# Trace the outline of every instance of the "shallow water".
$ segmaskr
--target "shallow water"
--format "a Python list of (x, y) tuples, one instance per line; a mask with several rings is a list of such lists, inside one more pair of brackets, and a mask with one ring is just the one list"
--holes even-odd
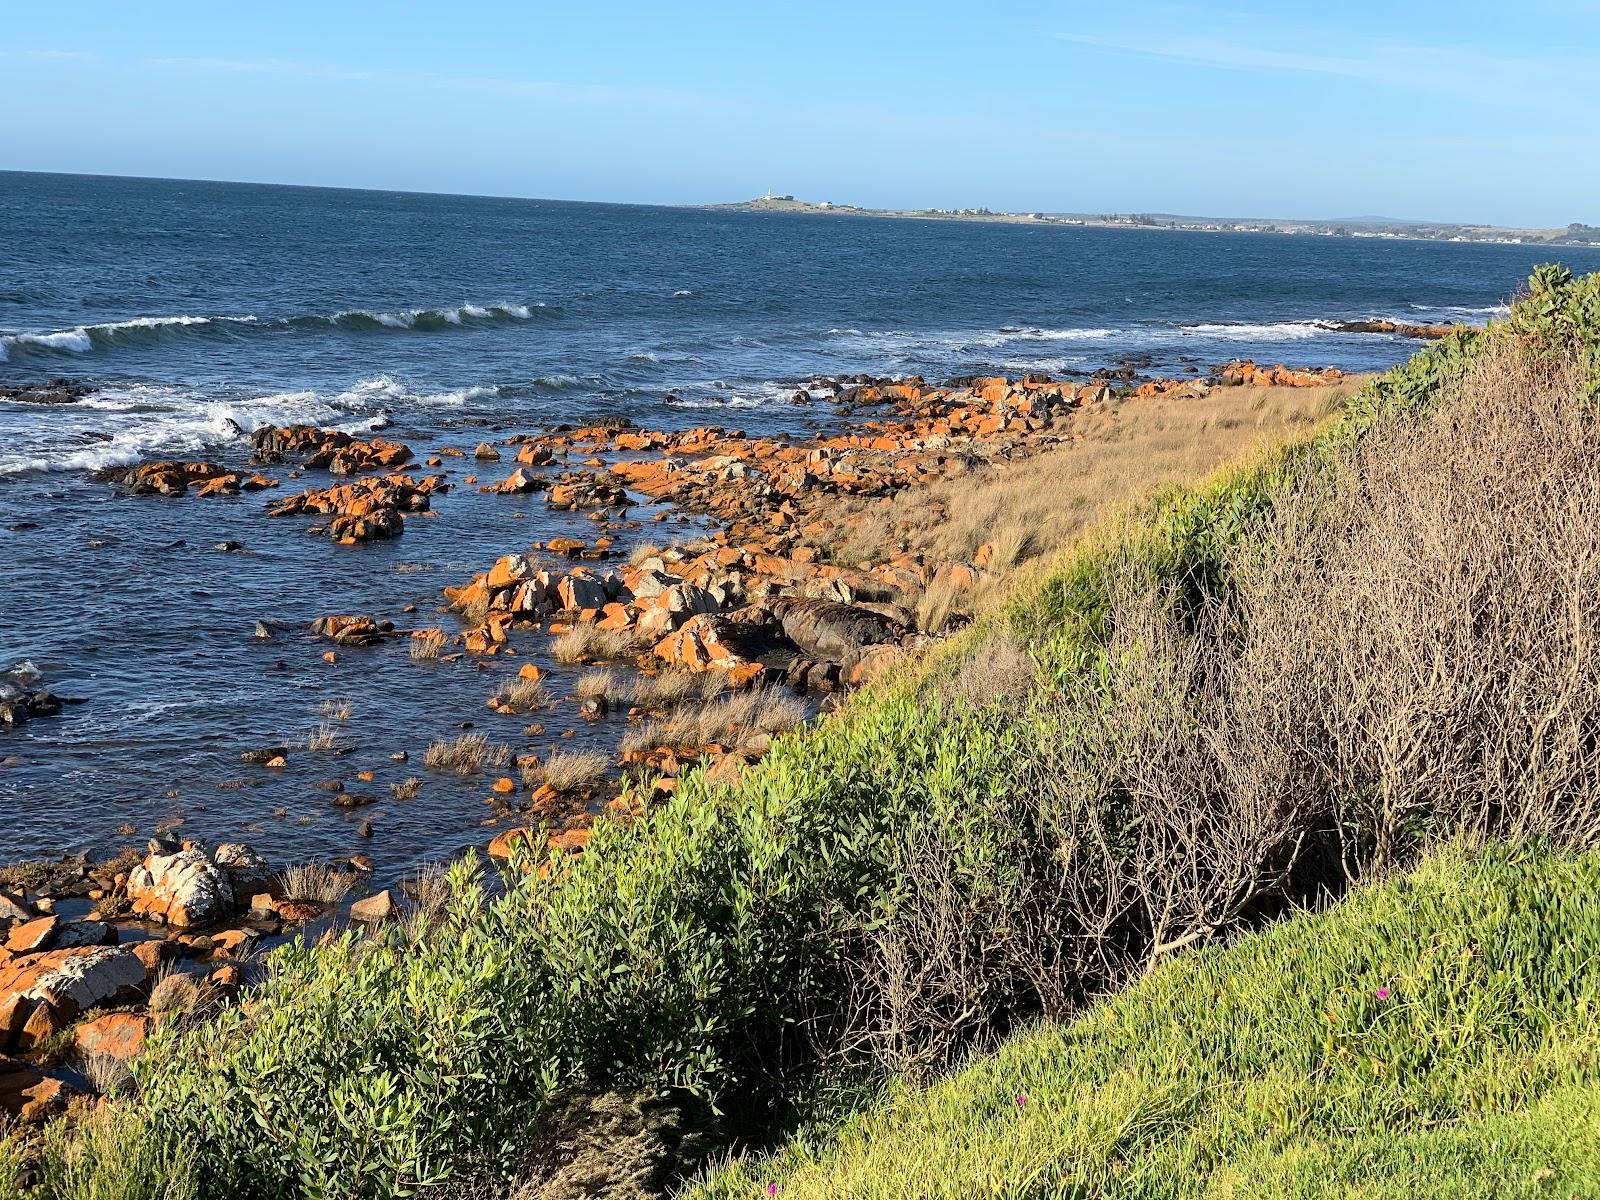
[[(490, 497), (459, 485), (394, 541), (350, 548), (307, 536), (302, 518), (265, 519), (263, 503), (298, 486), (232, 499), (124, 497), (87, 476), (92, 467), (181, 454), (243, 464), (241, 429), (299, 419), (363, 430), (383, 421), (418, 453), (607, 414), (669, 428), (716, 422), (756, 432), (803, 431), (835, 420), (827, 406), (788, 400), (810, 376), (859, 371), (941, 378), (974, 371), (1086, 373), (1134, 354), (1147, 370), (1175, 373), (1239, 357), (1359, 370), (1386, 367), (1418, 346), (1401, 338), (1333, 334), (1313, 324), (1323, 319), (1482, 320), (1550, 253), (1533, 248), (890, 221), (0, 173), (0, 383), (65, 375), (93, 383), (95, 394), (74, 406), (0, 405), (0, 665), (31, 657), (54, 690), (86, 702), (0, 738), (0, 861), (79, 848), (104, 851), (180, 817), (184, 832), (248, 839), (276, 862), (367, 852), (389, 878), (486, 838), (486, 783), (423, 771), (424, 746), (466, 721), (519, 749), (615, 741), (621, 721), (586, 726), (570, 703), (536, 717), (548, 733), (530, 738), (483, 703), (521, 662), (412, 664), (403, 641), (320, 660), (322, 647), (294, 631), (262, 643), (251, 635), (258, 618), (303, 625), (326, 613), (369, 612), (411, 627), (437, 623), (438, 591), (531, 541), (596, 533), (582, 514), (549, 513), (540, 497)], [(282, 773), (240, 764), (241, 749), (304, 740), (324, 722), (323, 702), (349, 700), (352, 716), (336, 732), (341, 753), (296, 754)], [(379, 802), (347, 812), (311, 785), (332, 777)], [(418, 800), (393, 801), (386, 785), (412, 774), (426, 779)], [(1571, 250), (1561, 256), (1576, 270), (1600, 269), (1600, 252)], [(519, 638), (548, 667), (547, 634)], [(457, 481), (475, 463), (447, 460)], [(244, 553), (211, 548), (233, 538)]]

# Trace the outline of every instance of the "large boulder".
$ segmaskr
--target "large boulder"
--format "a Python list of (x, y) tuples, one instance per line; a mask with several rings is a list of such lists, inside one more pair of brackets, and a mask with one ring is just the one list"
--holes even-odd
[(26, 1048), (48, 1039), (82, 1013), (98, 1005), (112, 1002), (146, 982), (146, 966), (132, 949), (118, 945), (50, 950), (11, 959), (0, 967), (0, 1047), (20, 1043)]
[(829, 600), (800, 598), (780, 601), (776, 609), (785, 637), (809, 657), (852, 667), (867, 647), (899, 641), (904, 631), (883, 614), (859, 607)]
[(235, 894), (230, 876), (202, 848), (195, 847), (168, 854), (152, 854), (129, 874), (127, 891), (134, 913), (181, 928), (202, 925), (221, 919), (236, 908)]

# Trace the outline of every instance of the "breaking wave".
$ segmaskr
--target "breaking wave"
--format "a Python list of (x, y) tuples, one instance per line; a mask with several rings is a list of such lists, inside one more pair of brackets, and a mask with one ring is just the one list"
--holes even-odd
[(456, 307), (407, 309), (393, 311), (347, 310), (331, 314), (311, 314), (286, 317), (180, 315), (139, 318), (75, 326), (67, 329), (0, 333), (0, 363), (18, 355), (85, 354), (127, 345), (151, 342), (175, 335), (239, 335), (253, 330), (280, 331), (287, 329), (341, 329), (355, 331), (440, 331), (476, 324), (524, 322), (540, 318), (560, 318), (561, 307), (539, 303), (499, 303), (487, 305), (465, 304)]
[(242, 439), (261, 426), (306, 423), (360, 434), (385, 426), (392, 411), (405, 406), (454, 406), (499, 394), (498, 387), (477, 386), (442, 392), (416, 391), (386, 375), (360, 380), (342, 392), (295, 391), (216, 399), (178, 388), (143, 384), (103, 388), (72, 405), (52, 406), (49, 426), (29, 426), (18, 452), (0, 455), (0, 477), (27, 473), (86, 471), (129, 465), (153, 458), (229, 452), (230, 459), (240, 457)]
[(1200, 323), (1181, 326), (1180, 331), (1185, 336), (1195, 336), (1227, 341), (1278, 341), (1299, 340), (1315, 337), (1329, 332), (1329, 326), (1324, 322), (1311, 320), (1261, 323)]

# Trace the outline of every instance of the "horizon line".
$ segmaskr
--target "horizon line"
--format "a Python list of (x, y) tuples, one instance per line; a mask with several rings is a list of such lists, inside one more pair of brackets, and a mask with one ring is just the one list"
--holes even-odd
[[(573, 199), (522, 194), (382, 187), (191, 176), (145, 175), (90, 171), (52, 171), (0, 167), (0, 175), (32, 175), (164, 183), (194, 183), (449, 198), (672, 209), (722, 209), (761, 201), (767, 197), (758, 195), (746, 199), (684, 202)], [(1572, 222), (1559, 226), (1502, 225), (1486, 222), (1377, 216), (1310, 217), (1185, 214), (1147, 208), (1100, 212), (1032, 207), (1022, 210), (989, 210), (998, 216), (1022, 216), (1033, 213), (1055, 216), (1141, 216), (1224, 221), (1279, 222), (1330, 224), (1363, 222), (1411, 226), (1438, 226), (1513, 231), (1557, 229), (1588, 222)], [(972, 211), (964, 209), (870, 207), (852, 202), (829, 202), (833, 208), (857, 209), (862, 215)], [(795, 200), (813, 206), (821, 202)]]

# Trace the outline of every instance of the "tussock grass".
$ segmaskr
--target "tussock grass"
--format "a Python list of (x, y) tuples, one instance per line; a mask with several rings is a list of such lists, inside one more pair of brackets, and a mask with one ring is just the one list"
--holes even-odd
[(192, 1012), (205, 1002), (207, 991), (206, 987), (201, 981), (170, 964), (165, 964), (158, 971), (149, 991), (147, 1007), (151, 1013), (178, 1014)]
[(389, 788), (392, 795), (396, 800), (405, 801), (415, 800), (420, 793), (423, 781), (419, 777), (411, 776), (401, 781), (390, 783)]
[(530, 789), (546, 784), (558, 792), (571, 792), (593, 787), (604, 780), (609, 771), (611, 762), (608, 756), (597, 751), (554, 751), (541, 763), (524, 768), (523, 780)]
[(337, 904), (344, 900), (355, 886), (356, 876), (353, 872), (339, 869), (324, 863), (308, 863), (295, 865), (285, 868), (279, 877), (283, 893), (288, 899), (328, 905)]
[(574, 689), (575, 694), (580, 701), (594, 699), (611, 699), (619, 694), (621, 687), (618, 676), (610, 670), (595, 670), (584, 673), (576, 682)]
[(135, 1090), (136, 1084), (132, 1069), (126, 1062), (109, 1054), (91, 1053), (79, 1056), (78, 1066), (90, 1088), (97, 1095), (114, 1097), (128, 1094)]
[(325, 721), (319, 725), (318, 729), (307, 738), (306, 747), (307, 751), (326, 751), (334, 749), (338, 743), (338, 730), (332, 725)]
[(718, 743), (731, 749), (764, 749), (771, 737), (797, 728), (807, 718), (804, 701), (782, 689), (773, 687), (729, 694), (723, 698), (695, 704), (687, 703), (674, 708), (667, 719), (648, 723), (628, 732), (621, 745), (622, 752), (650, 751), (660, 747), (698, 748)]
[(320, 714), (327, 720), (343, 723), (348, 721), (352, 714), (352, 702), (347, 699), (329, 699), (323, 701), (320, 707)]
[(917, 599), (914, 616), (917, 629), (924, 633), (939, 634), (945, 632), (958, 611), (965, 590), (956, 586), (952, 581), (936, 579), (925, 587)]
[(484, 769), (503, 766), (511, 757), (510, 749), (502, 744), (492, 744), (486, 735), (479, 733), (465, 733), (452, 740), (436, 740), (427, 747), (424, 756), (424, 765), (430, 769), (451, 770), (463, 775), (476, 773)]
[(437, 628), (417, 632), (410, 640), (409, 649), (410, 658), (414, 661), (436, 661), (442, 656), (449, 644), (449, 635)]
[(551, 651), (557, 661), (566, 665), (577, 665), (597, 661), (627, 658), (641, 653), (650, 647), (650, 638), (624, 631), (602, 631), (589, 624), (577, 624), (552, 642)]
[(727, 683), (723, 674), (714, 671), (698, 672), (668, 670), (656, 675), (640, 675), (634, 682), (631, 692), (632, 703), (647, 710), (662, 710), (699, 700), (710, 700), (727, 688)]
[(542, 681), (517, 677), (503, 684), (497, 694), (498, 698), (520, 714), (542, 710), (550, 707), (555, 701)]

